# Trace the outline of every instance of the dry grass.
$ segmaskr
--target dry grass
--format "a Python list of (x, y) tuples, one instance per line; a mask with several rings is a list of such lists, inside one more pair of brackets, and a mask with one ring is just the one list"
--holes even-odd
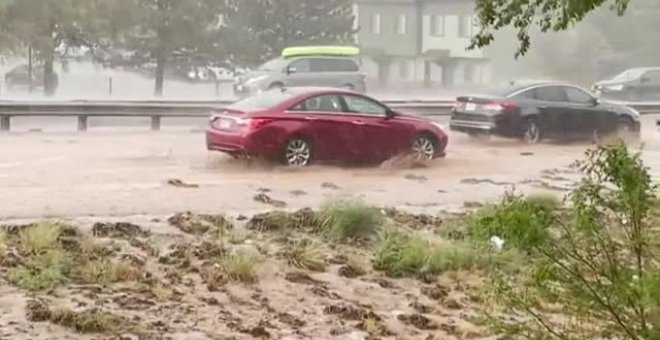
[(376, 235), (385, 220), (379, 209), (368, 205), (361, 201), (335, 200), (324, 204), (319, 214), (320, 218), (322, 231), (330, 238), (337, 241), (364, 240)]
[(257, 256), (244, 251), (241, 251), (231, 255), (222, 260), (221, 267), (227, 278), (232, 281), (247, 283), (256, 283), (258, 280), (257, 265), (258, 261)]
[(297, 240), (290, 243), (284, 251), (283, 255), (289, 265), (301, 269), (305, 270), (322, 272), (325, 271), (325, 256), (321, 245), (304, 238), (303, 240)]
[(131, 281), (135, 281), (139, 279), (140, 275), (139, 271), (135, 268), (125, 263), (113, 261), (106, 259), (88, 262), (80, 271), (80, 278), (83, 283), (92, 284), (98, 284), (107, 285), (113, 283)]
[(30, 227), (28, 227), (22, 230), (19, 235), (21, 249), (24, 253), (34, 255), (42, 253), (46, 251), (60, 248), (60, 245), (58, 241), (63, 231), (63, 225), (56, 221), (44, 221)]

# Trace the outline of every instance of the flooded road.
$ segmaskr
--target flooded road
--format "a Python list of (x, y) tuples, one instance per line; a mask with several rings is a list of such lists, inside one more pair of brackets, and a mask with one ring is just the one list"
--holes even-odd
[[(321, 204), (331, 197), (362, 197), (372, 204), (432, 213), (462, 208), (465, 203), (494, 200), (513, 187), (522, 192), (550, 191), (562, 196), (575, 177), (566, 170), (573, 161), (581, 158), (589, 143), (529, 145), (507, 140), (473, 141), (462, 135), (452, 135), (447, 157), (423, 169), (346, 168), (322, 166), (298, 170), (258, 165), (250, 166), (232, 161), (222, 155), (206, 152), (203, 133), (184, 127), (154, 133), (146, 132), (102, 130), (88, 133), (13, 133), (0, 136), (0, 218), (32, 218), (46, 216), (66, 217), (87, 216), (164, 215), (179, 211), (212, 212), (225, 212), (229, 214), (247, 214), (273, 207), (254, 200), (255, 195), (263, 193), (293, 209)], [(660, 143), (652, 118), (646, 116), (644, 124), (645, 159), (654, 172), (660, 173)]]

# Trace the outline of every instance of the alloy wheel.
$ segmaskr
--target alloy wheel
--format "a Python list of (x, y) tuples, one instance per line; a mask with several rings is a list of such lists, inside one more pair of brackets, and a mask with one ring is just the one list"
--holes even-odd
[(435, 155), (435, 146), (433, 142), (429, 138), (425, 137), (417, 137), (413, 143), (413, 151), (417, 159), (421, 161), (425, 161), (434, 159)]
[(530, 144), (534, 144), (538, 142), (540, 139), (541, 135), (540, 130), (537, 124), (533, 121), (528, 121), (523, 136), (523, 138), (526, 142)]
[(312, 152), (310, 146), (306, 141), (299, 139), (294, 139), (288, 143), (285, 153), (285, 158), (287, 165), (291, 166), (302, 167), (306, 166), (310, 164)]

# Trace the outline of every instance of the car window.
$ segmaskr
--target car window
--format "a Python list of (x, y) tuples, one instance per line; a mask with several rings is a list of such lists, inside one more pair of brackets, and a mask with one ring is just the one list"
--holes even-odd
[(310, 68), (311, 72), (355, 72), (359, 70), (358, 65), (354, 61), (350, 59), (332, 58), (315, 58), (310, 60)]
[(584, 104), (593, 102), (593, 97), (589, 94), (579, 89), (571, 87), (566, 87), (564, 88), (566, 95), (566, 96), (569, 102), (574, 103), (579, 103)]
[(342, 106), (340, 97), (337, 95), (322, 95), (313, 97), (307, 99), (297, 105), (293, 107), (292, 111), (305, 112), (342, 112)]
[(546, 86), (540, 87), (535, 89), (535, 93), (536, 99), (544, 101), (560, 102), (567, 101), (566, 94), (563, 88), (559, 86)]
[(387, 113), (387, 108), (384, 106), (374, 101), (364, 97), (352, 95), (343, 95), (345, 100), (347, 108), (347, 112), (352, 113), (357, 113), (373, 115), (381, 116), (385, 116)]
[(299, 59), (294, 61), (289, 65), (289, 69), (295, 69), (296, 74), (297, 73), (303, 73), (310, 72), (310, 59)]
[(536, 89), (531, 89), (524, 91), (514, 96), (515, 99), (536, 99)]
[(654, 82), (660, 82), (660, 70), (650, 70), (645, 73), (643, 77), (649, 81)]

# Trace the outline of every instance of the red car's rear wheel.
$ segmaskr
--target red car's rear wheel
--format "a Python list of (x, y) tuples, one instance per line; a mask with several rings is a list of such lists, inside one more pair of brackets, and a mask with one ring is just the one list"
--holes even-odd
[(284, 156), (284, 161), (286, 165), (296, 167), (304, 167), (310, 165), (312, 161), (313, 157), (313, 151), (311, 143), (304, 139), (300, 138), (294, 138), (287, 143), (285, 147)]

